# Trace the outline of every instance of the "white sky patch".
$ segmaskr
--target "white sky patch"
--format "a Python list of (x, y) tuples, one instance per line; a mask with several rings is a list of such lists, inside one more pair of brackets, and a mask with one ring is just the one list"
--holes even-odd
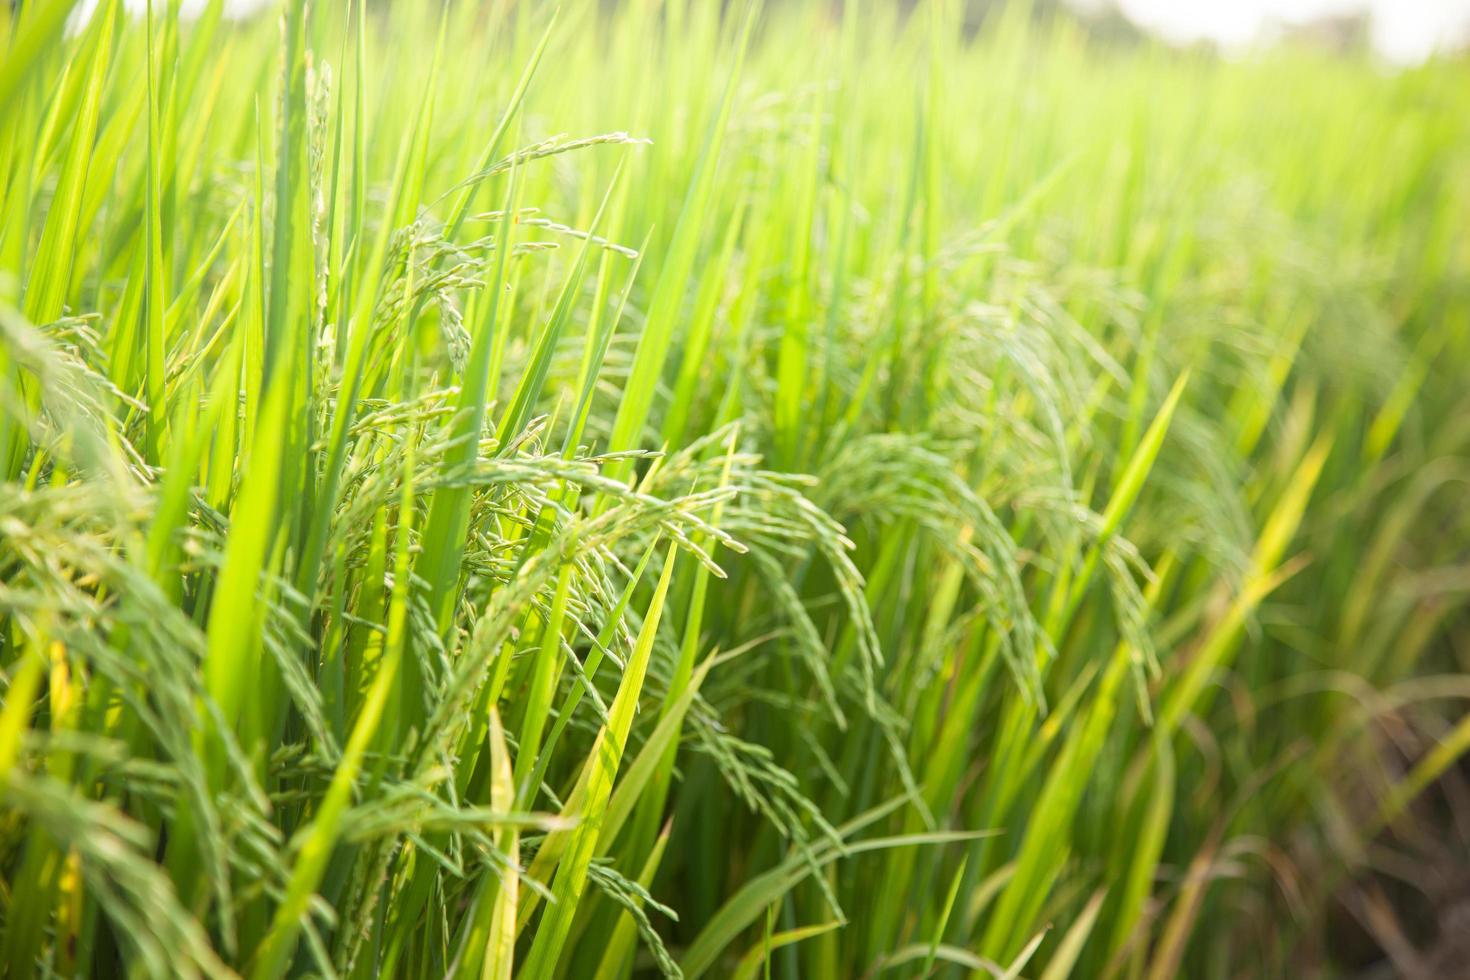
[(1410, 63), (1422, 60), (1438, 49), (1465, 42), (1470, 26), (1470, 0), (1116, 0), (1119, 9), (1137, 22), (1175, 40), (1210, 39), (1232, 48), (1244, 47), (1260, 39), (1273, 23), (1296, 23), (1321, 17), (1367, 11), (1372, 19), (1373, 45), (1383, 56), (1397, 62)]

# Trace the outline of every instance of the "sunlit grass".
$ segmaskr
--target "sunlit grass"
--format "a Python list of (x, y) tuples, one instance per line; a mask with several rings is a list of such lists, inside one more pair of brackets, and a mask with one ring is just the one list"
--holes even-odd
[[(72, 0), (0, 4), (0, 374), (0, 951), (10, 975), (719, 976), (1281, 976), (1320, 940), (1328, 901), (1470, 747), (1464, 716), (1470, 558), (1470, 78), (1462, 61), (1402, 71), (1290, 49), (1242, 61), (1097, 41), (1076, 22), (1012, 6), (973, 31), (957, 4), (637, 2), (300, 4), (244, 21), (105, 0), (67, 29)], [(1388, 844), (1433, 862), (1431, 843), (1405, 835)]]

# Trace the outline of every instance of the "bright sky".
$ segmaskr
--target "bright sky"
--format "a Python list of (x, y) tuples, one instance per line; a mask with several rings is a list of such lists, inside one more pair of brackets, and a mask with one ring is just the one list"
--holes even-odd
[(1243, 46), (1257, 39), (1263, 27), (1274, 21), (1292, 22), (1367, 9), (1372, 14), (1374, 46), (1385, 56), (1401, 63), (1421, 60), (1438, 47), (1464, 40), (1470, 27), (1470, 0), (1115, 0), (1120, 8), (1131, 18), (1177, 40), (1209, 38), (1228, 46)]

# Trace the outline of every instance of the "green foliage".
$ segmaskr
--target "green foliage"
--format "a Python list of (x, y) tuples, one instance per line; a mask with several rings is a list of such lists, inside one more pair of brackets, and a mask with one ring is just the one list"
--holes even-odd
[(175, 1), (0, 4), (0, 956), (7, 975), (701, 977), (1283, 975), (1374, 837), (1395, 841), (1470, 747), (1464, 712), (1470, 631), (1470, 287), (1470, 78), (1452, 61), (1399, 72), (1289, 48), (1234, 63), (1142, 43), (1125, 50), (1048, 6), (1009, 5), (974, 28), (958, 4), (629, 2), (318, 3), (232, 21), (219, 0), (186, 18)]

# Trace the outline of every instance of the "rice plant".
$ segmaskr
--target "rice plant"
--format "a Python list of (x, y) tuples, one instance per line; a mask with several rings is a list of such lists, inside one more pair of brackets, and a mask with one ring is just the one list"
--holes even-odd
[[(224, 2), (27, 0), (0, 6), (0, 952), (8, 976), (959, 977), (1327, 975), (1345, 969), (1336, 919), (1374, 897), (1373, 876), (1415, 867), (1424, 902), (1446, 909), (1465, 869), (1470, 627), (1470, 72), (1461, 58), (1388, 73), (1367, 60), (1286, 48), (1239, 60), (1108, 38), (1069, 13), (1015, 3), (984, 15), (955, 0), (733, 3), (482, 0), (278, 5), (236, 19)], [(1382, 940), (1399, 970), (1435, 969), (1432, 914), (1419, 946)]]

